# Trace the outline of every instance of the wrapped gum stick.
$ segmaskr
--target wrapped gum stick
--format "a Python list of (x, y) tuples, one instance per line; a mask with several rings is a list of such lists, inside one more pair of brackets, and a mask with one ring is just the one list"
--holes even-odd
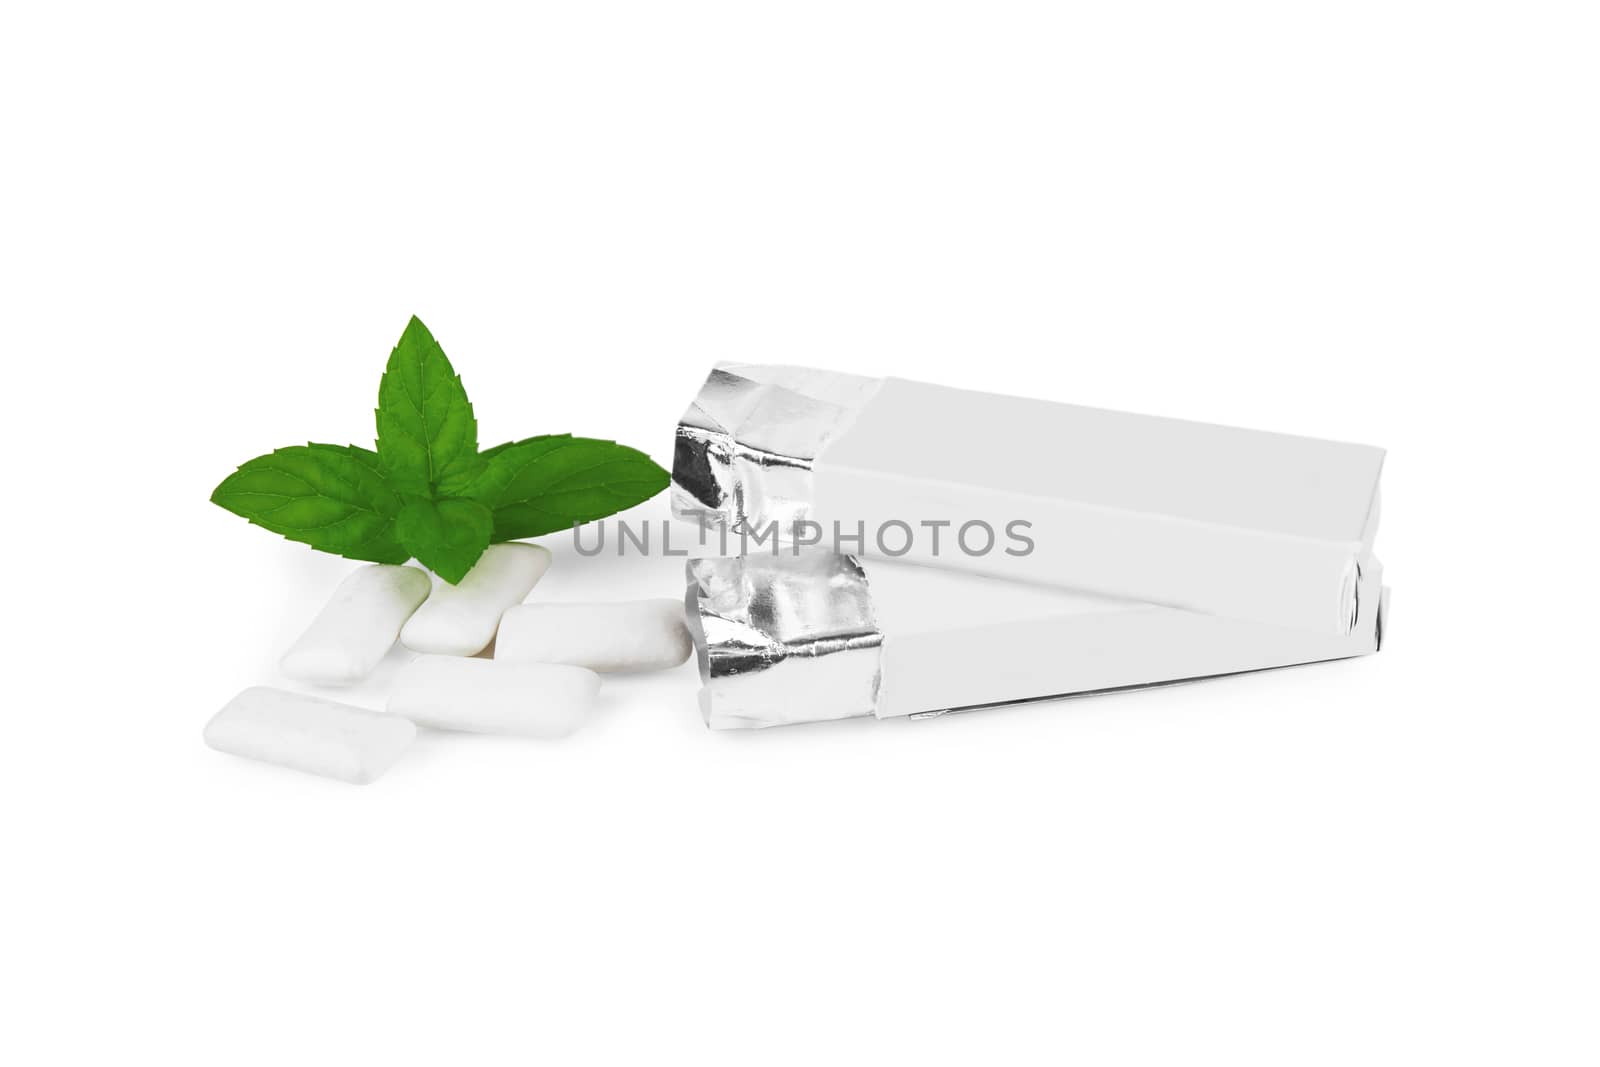
[(712, 728), (750, 728), (862, 716), (913, 717), (1177, 682), (1369, 654), (1381, 645), (1386, 602), (1380, 564), (1368, 555), (1359, 562), (1354, 623), (1348, 634), (1319, 633), (1195, 613), (1152, 604), (885, 561), (816, 552), (691, 560), (688, 566), (688, 613), (702, 677), (701, 710)]
[[(672, 504), (677, 515), (708, 525), (758, 531), (773, 523), (789, 539), (810, 522), (832, 539), (835, 528), (861, 539), (835, 548), (870, 558), (892, 558), (1338, 637), (1355, 632), (1361, 562), (1370, 556), (1378, 518), (1377, 493), (1384, 452), (1373, 447), (941, 387), (899, 379), (874, 379), (803, 368), (732, 364), (714, 370), (677, 427)], [(986, 531), (1001, 544), (980, 550)]]

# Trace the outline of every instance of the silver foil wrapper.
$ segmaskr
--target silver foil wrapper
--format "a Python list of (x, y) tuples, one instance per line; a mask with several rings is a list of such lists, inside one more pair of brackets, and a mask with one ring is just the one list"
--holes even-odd
[(674, 515), (706, 526), (758, 532), (774, 522), (782, 532), (811, 517), (812, 464), (825, 445), (844, 430), (880, 383), (874, 379), (797, 367), (723, 364), (713, 370), (680, 421), (675, 440), (671, 498)]
[(865, 573), (855, 557), (818, 552), (802, 556), (695, 559), (688, 563), (687, 617), (692, 630), (702, 681), (700, 700), (705, 722), (714, 729), (751, 728), (873, 715), (881, 682), (881, 633), (877, 626)]

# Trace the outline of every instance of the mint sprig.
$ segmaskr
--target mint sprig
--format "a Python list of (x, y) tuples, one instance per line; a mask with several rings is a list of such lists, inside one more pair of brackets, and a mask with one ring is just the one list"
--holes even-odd
[(670, 482), (669, 474), (640, 451), (610, 441), (553, 434), (509, 442), (479, 452), (476, 419), (463, 384), (439, 344), (419, 319), (412, 317), (389, 359), (378, 392), (376, 452), (355, 446), (313, 444), (283, 448), (246, 462), (219, 484), (210, 498), (214, 503), (284, 537), (348, 558), (389, 564), (415, 558), (451, 584), (461, 581), (489, 544), (542, 535), (616, 513), (652, 497)]

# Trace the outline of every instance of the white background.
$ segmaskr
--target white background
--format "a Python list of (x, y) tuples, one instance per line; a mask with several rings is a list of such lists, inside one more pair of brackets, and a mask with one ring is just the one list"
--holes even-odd
[[(10, 1063), (589, 1063), (1594, 1064), (1597, 1038), (1594, 362), (1600, 237), (1595, 8), (1579, 2), (1129, 3), (1111, 4), (579, 3), (545, 6), (8, 4), (0, 21), (0, 299), (4, 312), (7, 568), (1, 1058)], [(202, 747), (200, 727), (238, 688), (273, 679), (274, 659), (350, 565), (279, 540), (208, 504), (210, 488), (244, 458), (305, 439), (367, 443), (381, 365), (410, 313), (430, 324), (468, 383), (487, 442), (554, 430), (618, 438), (667, 461), (674, 421), (712, 360), (788, 361), (1379, 444), (1390, 449), (1379, 550), (1395, 590), (1389, 648), (1375, 658), (1153, 692), (908, 723), (856, 722), (728, 736), (700, 725), (693, 668), (610, 686), (597, 724), (563, 744), (430, 734), (379, 784), (358, 789), (223, 756)], [(537, 596), (677, 595), (677, 565), (580, 566), (563, 558)]]

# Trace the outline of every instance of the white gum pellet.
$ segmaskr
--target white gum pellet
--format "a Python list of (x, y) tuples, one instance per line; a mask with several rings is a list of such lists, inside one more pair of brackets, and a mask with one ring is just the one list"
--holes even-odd
[(571, 666), (530, 663), (507, 663), (484, 659), (423, 655), (404, 667), (395, 679), (388, 703), (389, 712), (421, 725), (445, 730), (516, 734), (545, 738), (563, 737), (577, 729), (589, 717), (601, 682), (594, 672)]
[(430, 594), (431, 582), (426, 572), (414, 567), (375, 564), (361, 567), (344, 579), (325, 607), (279, 662), (285, 676), (308, 683), (331, 686), (351, 685), (368, 676), (394, 644), (405, 623)]
[(512, 608), (503, 616), (495, 652), (496, 660), (569, 664), (604, 673), (658, 670), (680, 665), (689, 657), (692, 645), (685, 621), (684, 604), (678, 600), (654, 599), (615, 603), (565, 603), (527, 604)]
[(206, 744), (219, 751), (356, 784), (369, 784), (387, 771), (414, 739), (417, 728), (404, 718), (277, 689), (258, 687), (243, 690), (212, 718), (203, 731)]
[(457, 586), (441, 585), (405, 625), (400, 638), (405, 646), (417, 652), (461, 656), (477, 655), (493, 641), (504, 611), (523, 601), (548, 568), (552, 553), (540, 545), (512, 542), (490, 546)]

